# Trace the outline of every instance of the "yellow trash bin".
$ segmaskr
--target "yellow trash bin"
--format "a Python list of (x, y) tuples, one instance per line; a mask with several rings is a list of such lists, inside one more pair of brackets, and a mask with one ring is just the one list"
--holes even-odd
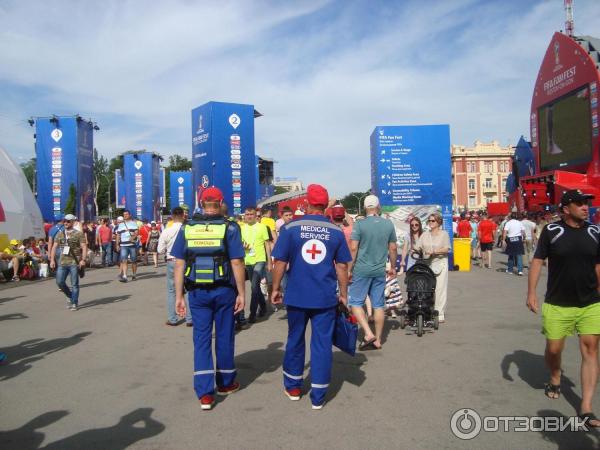
[(454, 238), (453, 242), (454, 244), (454, 264), (459, 266), (459, 271), (470, 271), (471, 265), (471, 238)]

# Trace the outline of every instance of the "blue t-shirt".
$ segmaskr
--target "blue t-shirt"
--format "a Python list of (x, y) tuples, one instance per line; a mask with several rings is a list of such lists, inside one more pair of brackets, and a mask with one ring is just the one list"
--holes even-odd
[(327, 218), (321, 215), (306, 215), (299, 219), (295, 220), (281, 227), (281, 231), (274, 247), (272, 255), (275, 259), (289, 263), (288, 278), (284, 300), (286, 305), (304, 308), (315, 309), (332, 307), (336, 306), (338, 302), (336, 294), (337, 282), (335, 263), (346, 263), (351, 261), (351, 255), (342, 230), (336, 225), (329, 222)]
[[(233, 223), (229, 223), (227, 227), (226, 236), (226, 245), (229, 259), (244, 259), (245, 255), (245, 251), (242, 242), (239, 226)], [(176, 236), (173, 246), (170, 252), (171, 256), (176, 258), (185, 260), (185, 238), (184, 231), (185, 225), (183, 225)], [(230, 283), (234, 288), (236, 285), (232, 269)], [(190, 294), (192, 294), (197, 291), (191, 291)]]
[(56, 235), (58, 232), (63, 230), (64, 229), (64, 225), (61, 223), (57, 223), (50, 228), (48, 234), (49, 238), (50, 238), (54, 239)]
[(389, 243), (397, 241), (396, 232), (395, 228), (392, 222), (388, 219), (373, 215), (355, 222), (353, 228), (351, 235), (351, 241), (359, 241), (359, 245), (356, 260), (353, 269), (353, 275), (360, 277), (384, 277), (386, 264), (389, 254)]

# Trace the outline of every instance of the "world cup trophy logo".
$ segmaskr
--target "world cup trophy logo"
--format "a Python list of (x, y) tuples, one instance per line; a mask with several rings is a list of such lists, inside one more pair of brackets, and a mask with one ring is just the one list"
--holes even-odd
[(559, 53), (560, 45), (558, 41), (555, 41), (554, 45), (554, 49), (555, 65), (559, 65), (560, 64)]

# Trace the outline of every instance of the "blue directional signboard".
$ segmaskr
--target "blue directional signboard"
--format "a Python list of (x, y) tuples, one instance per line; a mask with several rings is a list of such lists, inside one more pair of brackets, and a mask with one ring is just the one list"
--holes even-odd
[(420, 211), (424, 217), (434, 211), (440, 212), (444, 219), (444, 229), (448, 231), (452, 240), (452, 201), (451, 178), (450, 137), (448, 125), (427, 125), (423, 126), (377, 126), (371, 135), (371, 174), (372, 192), (378, 196), (381, 204), (397, 215), (400, 222), (405, 223), (405, 217), (400, 218), (402, 210), (407, 217), (409, 214), (418, 215)]
[(71, 185), (75, 190), (75, 215), (83, 220), (88, 221), (92, 220), (96, 214), (94, 200), (93, 155), (93, 124), (77, 116), (59, 117), (55, 116), (51, 118), (36, 118), (36, 177), (37, 199), (44, 220), (53, 221), (63, 216), (66, 205), (70, 195)]
[(221, 189), (230, 213), (234, 215), (240, 214), (244, 208), (256, 204), (256, 168), (254, 137), (254, 105), (214, 102), (210, 102), (192, 110), (193, 189), (197, 196), (204, 189), (213, 185)]

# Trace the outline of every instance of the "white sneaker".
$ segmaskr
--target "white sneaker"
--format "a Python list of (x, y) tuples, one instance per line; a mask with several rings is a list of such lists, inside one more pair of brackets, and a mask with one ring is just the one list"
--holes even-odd
[(523, 276), (523, 272), (518, 272), (518, 276)]
[(321, 410), (323, 407), (325, 403), (324, 401), (323, 403), (319, 405), (314, 405), (313, 403), (312, 408), (314, 410)]
[(73, 304), (69, 309), (72, 311), (76, 311), (78, 310), (78, 306)]

